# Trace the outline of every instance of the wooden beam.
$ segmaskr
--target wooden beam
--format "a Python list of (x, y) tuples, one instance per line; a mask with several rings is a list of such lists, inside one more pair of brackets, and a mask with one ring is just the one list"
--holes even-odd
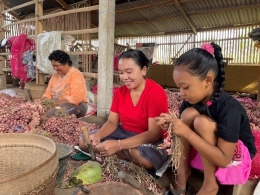
[(98, 32), (98, 28), (93, 28), (91, 29), (85, 29), (81, 30), (67, 31), (63, 31), (60, 33), (65, 34), (84, 34), (97, 33)]
[(4, 28), (15, 25), (22, 23), (31, 22), (35, 22), (35, 18), (28, 18), (30, 19), (26, 19), (11, 23), (10, 24), (2, 25), (1, 28)]
[(186, 20), (193, 31), (194, 34), (197, 34), (197, 32), (195, 28), (187, 14), (181, 5), (178, 0), (175, 0), (175, 4), (177, 8), (182, 14)]
[(69, 14), (82, 12), (86, 12), (90, 11), (97, 10), (99, 9), (99, 5), (95, 5), (95, 6), (86, 7), (70, 10), (64, 11), (56, 13), (45, 15), (38, 18), (39, 20), (48, 19), (46, 18), (51, 18), (55, 17)]
[[(260, 107), (260, 79), (258, 82), (258, 87), (257, 100), (259, 102), (258, 106)], [(259, 190), (260, 192), (260, 189)]]
[(72, 55), (87, 55), (94, 54), (98, 54), (98, 51), (77, 51), (73, 52), (66, 52), (67, 54)]
[[(1, 12), (3, 14), (7, 13), (14, 10), (25, 7), (31, 5), (35, 4), (36, 3), (32, 0), (32, 1), (22, 4), (19, 5), (8, 9)], [(45, 0), (40, 0), (41, 2)]]
[[(40, 18), (39, 17), (43, 16), (43, 3), (39, 0), (34, 0), (35, 2), (35, 15), (36, 17), (34, 18), (35, 22), (35, 27), (36, 27), (35, 31), (35, 35), (37, 36), (42, 33), (43, 33), (43, 21), (38, 19)], [(45, 79), (43, 74), (39, 74), (39, 70), (40, 69), (36, 68), (36, 84), (39, 85), (45, 85)], [(39, 59), (36, 58), (36, 64), (40, 63), (39, 62)]]
[[(5, 68), (6, 56), (1, 56), (0, 67), (1, 76), (0, 77), (0, 89), (5, 89), (7, 85), (5, 84), (7, 84), (6, 80), (6, 76), (5, 74), (1, 74), (3, 73), (2, 69)], [(5, 9), (4, 5), (4, 1), (2, 0), (0, 0), (0, 11), (3, 11)], [(0, 38), (1, 40), (5, 38), (5, 34), (4, 29), (1, 29), (0, 36)], [(0, 17), (0, 25), (2, 26), (4, 23), (4, 17)], [(3, 51), (4, 53), (5, 49), (4, 47), (2, 50), (1, 48), (1, 52)]]
[(56, 2), (57, 2), (62, 6), (64, 10), (69, 10), (70, 8), (68, 4), (63, 0), (56, 0)]
[(18, 20), (22, 20), (22, 18), (17, 14), (13, 11), (10, 11), (9, 14), (14, 17), (14, 18)]
[[(81, 8), (75, 10), (71, 10), (55, 13), (37, 17), (38, 20), (41, 20), (54, 17), (68, 14), (82, 12), (96, 10), (98, 10), (98, 5), (94, 6)], [(5, 25), (0, 26), (3, 28), (4, 28), (18, 24), (23, 23), (35, 21), (35, 18), (30, 18), (28, 19), (20, 20), (20, 21)], [(42, 0), (40, 0), (41, 3)]]
[(82, 72), (82, 73), (85, 77), (97, 79), (98, 77), (98, 73), (86, 72)]

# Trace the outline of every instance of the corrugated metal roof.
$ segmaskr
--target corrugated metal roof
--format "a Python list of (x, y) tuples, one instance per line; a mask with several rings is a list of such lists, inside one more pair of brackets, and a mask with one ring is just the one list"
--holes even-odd
[[(193, 25), (196, 30), (206, 29), (210, 28), (229, 27), (241, 25), (260, 24), (260, 0), (235, 0), (231, 1), (223, 0), (179, 0), (181, 7), (185, 12), (190, 21), (188, 21), (177, 7), (174, 1), (166, 0), (162, 1), (156, 0), (139, 0), (137, 1), (116, 6), (116, 36), (127, 36), (155, 34), (163, 34), (187, 31), (192, 31), (192, 28), (189, 24), (189, 22)], [(132, 8), (132, 10), (127, 11), (127, 10)]]
[[(115, 24), (115, 37), (148, 35), (155, 34), (164, 34), (191, 31), (193, 27), (197, 31), (204, 29), (227, 27), (242, 25), (260, 24), (260, 0), (200, 0), (179, 0), (180, 7), (176, 4), (175, 0), (136, 0), (136, 1), (118, 4), (116, 5)], [(60, 8), (60, 6), (55, 0), (44, 0), (44, 10), (45, 10), (55, 7)], [(8, 7), (12, 7), (27, 2), (26, 0), (6, 0)], [(34, 12), (34, 6), (29, 6), (16, 11), (23, 11), (25, 14)], [(98, 12), (92, 12), (92, 24), (98, 26)], [(80, 0), (63, 0), (69, 5), (79, 2), (84, 2)], [(188, 18), (188, 21), (180, 10), (183, 9)], [(92, 3), (97, 4), (98, 0), (93, 0)]]

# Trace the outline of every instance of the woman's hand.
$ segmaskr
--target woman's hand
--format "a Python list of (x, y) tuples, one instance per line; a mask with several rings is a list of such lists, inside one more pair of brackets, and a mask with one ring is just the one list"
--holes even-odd
[(98, 133), (94, 133), (96, 134), (91, 134), (89, 135), (90, 141), (91, 141), (93, 146), (95, 146), (99, 144), (101, 139)]
[(120, 150), (119, 141), (120, 140), (107, 140), (103, 142), (98, 144), (96, 147), (97, 151), (99, 151), (102, 157), (103, 156), (109, 156), (114, 154), (118, 151)]

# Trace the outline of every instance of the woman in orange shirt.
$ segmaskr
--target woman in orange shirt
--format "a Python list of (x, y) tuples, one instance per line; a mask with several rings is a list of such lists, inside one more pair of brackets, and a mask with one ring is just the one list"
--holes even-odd
[(33, 120), (29, 126), (37, 126), (40, 122), (40, 118), (44, 120), (52, 116), (56, 116), (57, 110), (62, 109), (68, 113), (69, 115), (74, 114), (79, 118), (85, 115), (87, 111), (87, 93), (86, 82), (82, 73), (76, 68), (72, 66), (72, 62), (69, 56), (66, 52), (59, 50), (55, 50), (49, 55), (48, 59), (50, 60), (53, 67), (56, 73), (52, 75), (47, 88), (45, 92), (42, 97), (42, 99), (46, 98), (52, 100), (55, 106), (55, 107), (46, 112), (41, 118), (37, 113), (34, 115)]

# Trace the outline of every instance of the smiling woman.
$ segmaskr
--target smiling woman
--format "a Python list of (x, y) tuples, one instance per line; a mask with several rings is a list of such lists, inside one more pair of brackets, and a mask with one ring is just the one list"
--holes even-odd
[[(131, 49), (122, 53), (119, 58), (118, 69), (121, 81), (124, 85), (116, 90), (113, 99), (108, 120), (97, 133), (90, 135), (93, 144), (102, 156), (107, 156), (117, 154), (119, 158), (131, 161), (144, 167), (150, 170), (158, 170), (164, 163), (167, 159), (167, 154), (165, 149), (159, 149), (157, 146), (162, 143), (163, 133), (159, 126), (156, 125), (155, 117), (159, 116), (161, 111), (168, 112), (168, 105), (166, 93), (162, 87), (151, 79), (146, 79), (146, 74), (148, 70), (149, 61), (141, 51)], [(82, 150), (88, 151), (83, 137), (80, 137), (79, 145)]]

